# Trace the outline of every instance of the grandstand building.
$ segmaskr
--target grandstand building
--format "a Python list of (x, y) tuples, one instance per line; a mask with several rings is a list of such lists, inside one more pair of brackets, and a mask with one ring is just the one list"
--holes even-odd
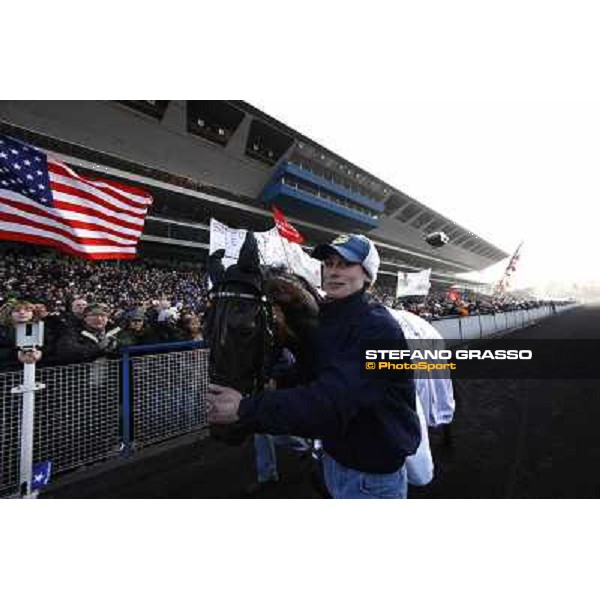
[[(452, 284), (473, 285), (457, 276), (458, 273), (481, 270), (509, 256), (504, 252), (456, 223), (243, 101), (155, 101), (0, 101), (0, 132), (36, 145), (76, 168), (80, 174), (101, 175), (146, 188), (154, 197), (140, 246), (141, 256), (186, 258), (203, 262), (209, 245), (209, 221), (212, 216), (228, 225), (260, 231), (273, 227), (270, 204), (278, 205), (294, 225), (305, 235), (310, 246), (329, 240), (337, 233), (358, 232), (367, 234), (376, 242), (382, 258), (381, 282), (394, 286), (397, 270), (412, 271), (432, 267), (432, 282), (442, 288)], [(424, 241), (427, 233), (445, 231), (451, 242), (436, 250)]]

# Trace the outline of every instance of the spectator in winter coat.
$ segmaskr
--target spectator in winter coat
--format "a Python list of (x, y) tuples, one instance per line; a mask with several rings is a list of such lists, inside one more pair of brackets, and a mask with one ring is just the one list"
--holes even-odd
[(125, 316), (123, 328), (118, 333), (118, 338), (119, 346), (128, 346), (150, 344), (156, 341), (156, 336), (152, 328), (147, 321), (145, 311), (141, 308), (136, 308)]
[(82, 326), (69, 330), (59, 341), (56, 347), (57, 358), (60, 363), (72, 363), (92, 361), (98, 358), (115, 356), (118, 348), (118, 334), (121, 328), (115, 327), (106, 332), (106, 327), (110, 316), (110, 312), (107, 306), (102, 304), (91, 304), (86, 307)]

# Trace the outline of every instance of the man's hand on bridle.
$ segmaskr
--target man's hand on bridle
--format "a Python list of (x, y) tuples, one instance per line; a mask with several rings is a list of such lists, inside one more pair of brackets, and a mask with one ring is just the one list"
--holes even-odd
[(209, 390), (207, 395), (208, 409), (208, 421), (212, 424), (230, 424), (238, 421), (238, 411), (240, 402), (242, 398), (242, 394), (235, 389), (214, 384), (209, 384)]

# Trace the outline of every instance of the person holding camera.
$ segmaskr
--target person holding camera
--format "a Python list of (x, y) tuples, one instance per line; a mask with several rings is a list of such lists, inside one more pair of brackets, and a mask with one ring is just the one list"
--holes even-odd
[(16, 330), (18, 325), (22, 324), (26, 324), (37, 320), (36, 309), (35, 305), (27, 301), (17, 301), (17, 302), (5, 304), (0, 310), (0, 370), (16, 370), (20, 368), (22, 364), (34, 364), (42, 359), (42, 351), (36, 348), (16, 350)]
[(107, 331), (107, 326), (110, 316), (110, 310), (106, 304), (90, 304), (85, 308), (82, 326), (67, 332), (58, 342), (56, 346), (57, 356), (57, 361), (64, 364), (93, 361), (99, 358), (108, 358), (116, 355), (119, 345), (118, 341), (119, 327), (113, 328)]

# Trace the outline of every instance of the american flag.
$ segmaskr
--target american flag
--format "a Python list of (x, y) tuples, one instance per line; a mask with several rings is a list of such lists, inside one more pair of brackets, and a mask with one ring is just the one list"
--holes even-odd
[(66, 165), (48, 156), (36, 148), (0, 134), (0, 239), (54, 246), (70, 254), (89, 259), (130, 259), (136, 257), (136, 246), (143, 230), (145, 216), (153, 198), (145, 191), (118, 183), (81, 177)]

